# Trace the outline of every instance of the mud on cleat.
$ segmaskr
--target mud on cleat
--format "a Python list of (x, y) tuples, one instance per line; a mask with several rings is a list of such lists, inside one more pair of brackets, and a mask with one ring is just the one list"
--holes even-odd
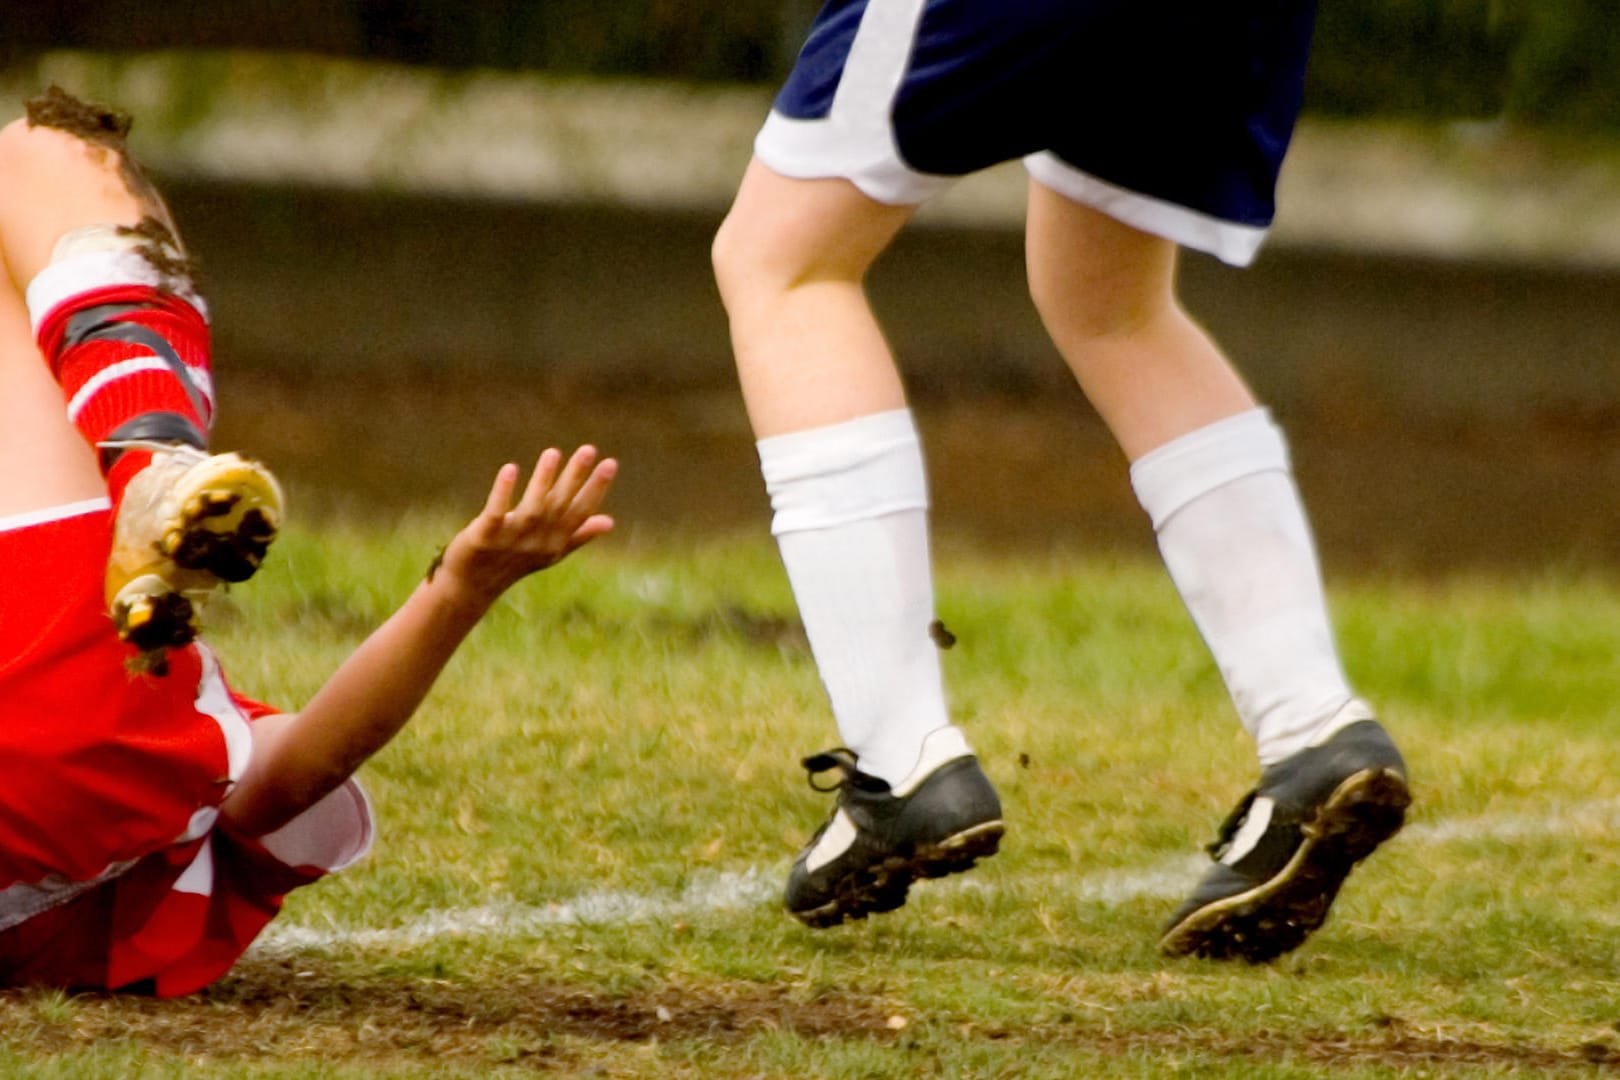
[(273, 475), (262, 465), (233, 453), (210, 455), (187, 444), (140, 444), (153, 452), (151, 462), (131, 479), (118, 506), (106, 579), (106, 602), (120, 637), (147, 653), (189, 643), (199, 632), (202, 604), (221, 584), (246, 580), (258, 569), (280, 525), (283, 495)]
[(1351, 722), (1320, 745), (1310, 747), (1264, 769), (1259, 785), (1230, 815), (1209, 851), (1217, 862), (1167, 924), (1159, 945), (1164, 954), (1265, 962), (1294, 949), (1323, 924), (1336, 895), (1353, 866), (1401, 828), (1410, 797), (1403, 758), (1383, 728), (1372, 719)]
[[(800, 853), (789, 875), (785, 900), (788, 910), (805, 925), (821, 928), (900, 908), (914, 879), (939, 877), (969, 869), (981, 858), (996, 854), (1004, 829), (999, 798), (977, 761), (962, 742), (961, 751), (940, 763), (940, 754), (923, 754), (926, 763), (896, 787), (857, 769), (855, 755), (847, 749), (835, 749), (803, 759), (813, 788), (839, 791), (835, 812)], [(837, 768), (843, 777), (831, 787), (817, 786), (814, 776)], [(944, 728), (930, 736), (963, 741), (955, 728)]]

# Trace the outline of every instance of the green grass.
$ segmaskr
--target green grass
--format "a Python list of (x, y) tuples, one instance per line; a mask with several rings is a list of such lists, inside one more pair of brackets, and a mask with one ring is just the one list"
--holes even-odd
[[(1193, 856), (1254, 777), (1251, 752), (1190, 622), (1157, 564), (1068, 556), (1012, 560), (946, 547), (939, 558), (939, 613), (960, 641), (944, 658), (952, 699), (1006, 802), (1010, 830), (1002, 854), (964, 877), (918, 886), (902, 912), (830, 931), (807, 931), (779, 911), (780, 876), (830, 804), (806, 786), (797, 758), (837, 741), (773, 548), (762, 538), (696, 543), (607, 541), (518, 588), (474, 635), (413, 725), (363, 772), (378, 815), (379, 844), (368, 862), (295, 895), (263, 944), (214, 989), (184, 1002), (156, 1002), (16, 991), (0, 997), (0, 1071), (9, 1076), (278, 1076), (1152, 1077), (1581, 1075), (1620, 1062), (1620, 741), (1612, 737), (1620, 631), (1620, 581), (1579, 573), (1344, 584), (1332, 596), (1347, 668), (1404, 745), (1417, 796), (1408, 828), (1352, 877), (1327, 926), (1294, 955), (1260, 968), (1159, 958), (1155, 931), (1199, 870)], [(241, 692), (294, 708), (411, 586), (455, 522), (425, 515), (389, 529), (331, 525), (285, 536), (264, 575), (216, 610), (214, 644)]]

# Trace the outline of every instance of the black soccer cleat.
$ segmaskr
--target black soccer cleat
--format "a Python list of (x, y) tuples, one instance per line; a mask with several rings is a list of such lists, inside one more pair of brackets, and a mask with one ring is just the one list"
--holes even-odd
[(1218, 861), (1170, 920), (1159, 942), (1164, 954), (1266, 962), (1297, 947), (1326, 920), (1330, 906), (1353, 866), (1401, 828), (1410, 799), (1404, 761), (1385, 730), (1374, 720), (1363, 720), (1346, 726), (1320, 745), (1308, 748), (1265, 769), (1258, 787), (1243, 799), (1223, 825), (1210, 853)]
[[(996, 854), (1004, 829), (999, 798), (973, 755), (957, 756), (897, 788), (856, 768), (856, 755), (846, 749), (835, 749), (803, 759), (814, 788), (840, 792), (834, 813), (799, 854), (788, 878), (785, 901), (789, 912), (810, 927), (823, 928), (901, 907), (914, 879), (939, 877), (967, 870), (980, 859)], [(816, 786), (814, 775), (836, 767), (844, 776), (830, 789)]]

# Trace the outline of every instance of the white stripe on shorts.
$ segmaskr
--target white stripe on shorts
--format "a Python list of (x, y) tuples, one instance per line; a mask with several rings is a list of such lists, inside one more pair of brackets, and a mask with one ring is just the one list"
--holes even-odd
[(1176, 204), (1122, 188), (1082, 172), (1047, 151), (1026, 156), (1024, 164), (1032, 179), (1072, 201), (1091, 207), (1127, 225), (1213, 256), (1230, 265), (1245, 266), (1251, 263), (1266, 236), (1267, 228), (1230, 222)]
[(906, 72), (925, 0), (897, 0), (867, 5), (854, 38), (828, 116), (814, 119), (794, 119), (772, 111), (755, 140), (754, 151), (759, 160), (778, 174), (797, 179), (843, 177), (877, 202), (895, 205), (918, 205), (950, 185), (955, 178), (915, 172), (901, 158), (891, 125), (892, 106)]

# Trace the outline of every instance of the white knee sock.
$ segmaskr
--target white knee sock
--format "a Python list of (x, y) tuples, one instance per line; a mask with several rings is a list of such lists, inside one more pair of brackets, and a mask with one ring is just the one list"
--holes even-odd
[(1167, 568), (1221, 672), (1243, 724), (1256, 741), (1261, 764), (1267, 766), (1321, 740), (1351, 722), (1372, 717), (1372, 711), (1350, 691), (1338, 657), (1326, 609), (1314, 544), (1293, 479), (1285, 440), (1264, 409), (1254, 409), (1193, 431), (1149, 452), (1131, 466), (1131, 478), (1139, 500), (1152, 519)]
[(920, 445), (908, 410), (894, 410), (843, 423), (759, 440), (758, 451), (774, 511), (773, 530), (844, 743), (859, 756), (859, 768), (898, 787), (910, 777), (920, 778), (942, 762), (969, 752), (961, 733), (948, 720), (938, 653), (929, 630), (935, 616), (928, 545), (927, 490)]

